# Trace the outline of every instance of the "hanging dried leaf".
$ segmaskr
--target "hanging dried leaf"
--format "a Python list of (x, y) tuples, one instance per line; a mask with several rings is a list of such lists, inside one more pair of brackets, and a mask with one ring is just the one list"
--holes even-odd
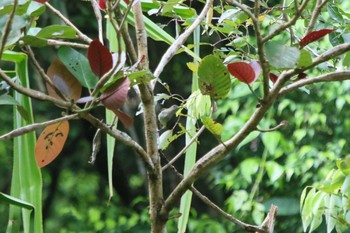
[(227, 67), (231, 74), (242, 82), (246, 83), (247, 84), (253, 83), (256, 79), (256, 74), (252, 66), (244, 62), (234, 62), (227, 65)]
[(88, 50), (88, 59), (90, 66), (92, 70), (96, 76), (101, 77), (111, 69), (113, 65), (112, 55), (108, 49), (97, 39), (94, 39), (90, 44)]
[(130, 127), (133, 122), (132, 118), (120, 110), (127, 98), (128, 89), (129, 91), (130, 82), (128, 78), (122, 78), (109, 87), (105, 92), (101, 94), (100, 98), (104, 106), (114, 112), (116, 115), (126, 127)]
[(300, 47), (303, 47), (310, 43), (320, 39), (321, 38), (330, 33), (336, 30), (330, 29), (321, 29), (323, 30), (315, 31), (314, 31), (310, 33), (303, 38), (301, 39), (299, 43)]
[[(47, 74), (50, 78), (52, 82), (59, 91), (66, 97), (70, 99), (77, 100), (81, 97), (82, 90), (82, 86), (80, 83), (70, 72), (60, 60), (56, 59), (50, 66), (48, 69)], [(61, 98), (52, 87), (48, 84), (46, 84), (49, 95), (56, 98)]]
[(62, 150), (68, 136), (69, 132), (69, 121), (61, 121), (61, 122), (47, 126), (40, 135), (37, 141), (35, 148), (35, 155), (37, 163), (39, 167), (44, 167), (50, 163), (59, 155)]

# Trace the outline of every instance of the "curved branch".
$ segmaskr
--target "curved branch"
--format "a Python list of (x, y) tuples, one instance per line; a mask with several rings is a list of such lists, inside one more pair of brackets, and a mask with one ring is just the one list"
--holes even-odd
[(278, 95), (278, 97), (280, 97), (298, 88), (308, 85), (316, 83), (325, 82), (332, 82), (337, 81), (350, 80), (350, 71), (336, 71), (338, 72), (334, 72), (323, 75), (313, 78), (309, 78), (300, 80), (293, 83), (281, 89)]
[(201, 12), (196, 19), (191, 25), (191, 26), (186, 29), (175, 41), (168, 49), (164, 54), (159, 62), (157, 67), (154, 72), (154, 76), (158, 79), (164, 68), (175, 54), (178, 50), (192, 33), (200, 24), (204, 19), (205, 18), (208, 11), (213, 3), (213, 0), (206, 0), (206, 3), (204, 7)]
[(323, 0), (321, 0), (317, 0), (316, 6), (313, 11), (312, 14), (311, 18), (306, 31), (305, 32), (304, 36), (305, 36), (310, 33), (313, 29), (316, 23), (317, 19), (321, 12), (321, 10), (323, 7), (328, 1), (328, 0), (321, 1)]

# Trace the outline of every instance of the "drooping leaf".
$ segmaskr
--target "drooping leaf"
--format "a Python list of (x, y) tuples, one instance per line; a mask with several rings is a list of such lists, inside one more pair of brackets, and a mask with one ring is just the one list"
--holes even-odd
[(69, 47), (62, 46), (58, 51), (58, 55), (60, 59), (71, 73), (76, 77), (83, 86), (92, 89), (94, 88), (98, 80), (96, 76), (93, 73), (91, 69), (87, 58), (83, 55), (77, 51)]
[(35, 148), (35, 155), (38, 166), (42, 168), (50, 163), (59, 155), (62, 150), (68, 136), (69, 132), (69, 121), (61, 121), (61, 122), (47, 126), (40, 135), (37, 141)]
[(212, 119), (209, 117), (205, 116), (201, 118), (202, 122), (204, 125), (211, 133), (220, 138), (221, 134), (223, 130), (223, 128), (221, 124), (217, 122), (216, 122)]
[[(52, 82), (59, 91), (65, 96), (70, 99), (77, 100), (81, 97), (82, 90), (82, 86), (78, 80), (77, 80), (60, 60), (56, 59), (50, 66), (48, 69), (47, 74), (50, 78)], [(60, 98), (60, 97), (52, 87), (48, 84), (46, 84), (49, 95), (54, 97), (56, 98)]]
[(109, 50), (97, 39), (94, 39), (90, 44), (88, 50), (88, 59), (90, 66), (92, 70), (96, 76), (101, 77), (106, 73), (112, 68), (113, 64), (112, 56)]
[(248, 64), (244, 62), (234, 62), (227, 65), (227, 67), (228, 69), (231, 74), (242, 82), (249, 84), (254, 82), (256, 77), (256, 74), (253, 68)]
[(308, 45), (308, 44), (318, 40), (328, 34), (334, 31), (333, 29), (321, 29), (323, 30), (315, 31), (314, 31), (310, 33), (303, 38), (301, 39), (299, 43), (300, 47), (304, 47), (304, 46)]
[(295, 68), (295, 67), (300, 55), (300, 50), (295, 47), (286, 46), (280, 42), (276, 41), (268, 41), (264, 46), (267, 58), (271, 65), (278, 69), (282, 69)]
[(231, 83), (227, 69), (223, 64), (221, 60), (213, 55), (209, 55), (202, 59), (198, 69), (198, 74), (199, 88), (203, 95), (209, 95), (215, 98), (223, 98), (229, 93), (230, 89)]
[(128, 78), (122, 78), (124, 79), (120, 79), (115, 83), (109, 87), (106, 91), (101, 94), (100, 98), (104, 106), (114, 112), (121, 122), (127, 127), (131, 126), (132, 122), (133, 124), (133, 119), (129, 116), (120, 110), (120, 109), (125, 102), (127, 97), (128, 89), (129, 91), (130, 82)]

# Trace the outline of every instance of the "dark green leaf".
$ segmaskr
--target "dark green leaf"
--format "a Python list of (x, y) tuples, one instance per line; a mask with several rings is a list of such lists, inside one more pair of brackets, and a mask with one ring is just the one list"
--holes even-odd
[(338, 7), (331, 3), (328, 3), (327, 8), (327, 10), (329, 14), (332, 19), (339, 23), (343, 23), (344, 21), (343, 17), (340, 13)]
[(48, 45), (48, 41), (47, 39), (39, 38), (35, 36), (28, 35), (21, 38), (21, 40), (27, 45), (29, 45), (33, 47), (44, 47)]
[(344, 38), (343, 38), (341, 33), (334, 31), (336, 32), (334, 32), (330, 34), (329, 35), (329, 40), (332, 45), (335, 46), (339, 45), (344, 43)]
[(292, 47), (286, 46), (281, 43), (277, 41), (269, 41), (264, 46), (267, 58), (271, 65), (278, 69), (282, 69), (295, 68), (296, 65), (298, 61), (300, 55), (300, 51), (296, 47)]
[(220, 59), (213, 55), (209, 55), (202, 59), (198, 69), (199, 83), (199, 88), (203, 95), (209, 95), (215, 98), (224, 98), (229, 92), (231, 87), (231, 83), (228, 70), (224, 65)]
[(89, 63), (86, 57), (80, 53), (73, 49), (68, 47), (61, 47), (58, 51), (58, 55), (61, 60), (68, 69), (79, 81), (83, 86), (88, 88), (90, 89), (94, 88), (98, 80), (91, 70)]
[(3, 202), (13, 205), (14, 205), (30, 210), (34, 210), (34, 206), (30, 203), (24, 201), (12, 196), (5, 194), (1, 192), (0, 193), (0, 201)]

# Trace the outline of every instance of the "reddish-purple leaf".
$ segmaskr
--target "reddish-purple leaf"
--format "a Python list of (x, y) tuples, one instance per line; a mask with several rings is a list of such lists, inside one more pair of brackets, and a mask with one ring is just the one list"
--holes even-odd
[(227, 65), (228, 70), (231, 74), (242, 82), (249, 84), (255, 81), (256, 79), (256, 74), (252, 66), (244, 62), (234, 62)]
[(121, 111), (120, 109), (125, 102), (127, 97), (128, 89), (129, 91), (130, 82), (128, 78), (124, 78), (119, 80), (108, 88), (105, 92), (101, 94), (100, 98), (104, 106), (114, 112), (116, 115), (126, 127), (129, 127), (132, 123), (133, 121), (131, 117)]
[(303, 79), (307, 77), (307, 74), (302, 72), (303, 73), (299, 73), (298, 75), (298, 79)]
[(92, 70), (96, 76), (101, 77), (111, 69), (113, 65), (113, 61), (112, 56), (110, 52), (99, 40), (95, 39), (90, 44), (88, 50), (88, 59), (90, 66)]
[(332, 32), (336, 30), (330, 29), (321, 29), (323, 30), (315, 31), (314, 31), (310, 33), (300, 40), (299, 44), (302, 48), (303, 47), (310, 43), (315, 41)]
[(34, 0), (37, 2), (44, 4), (44, 3), (50, 1), (48, 0)]
[(269, 79), (274, 83), (277, 81), (278, 77), (278, 76), (272, 73), (269, 73)]

